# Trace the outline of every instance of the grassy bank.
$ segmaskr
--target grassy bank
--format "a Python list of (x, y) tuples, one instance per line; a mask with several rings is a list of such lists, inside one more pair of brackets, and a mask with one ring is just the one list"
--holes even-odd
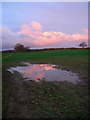
[[(88, 81), (87, 80), (87, 76), (88, 58), (88, 50), (56, 50), (54, 51), (44, 51), (40, 52), (22, 53), (8, 53), (3, 54), (3, 72), (2, 70), (3, 76), (3, 118), (63, 118), (67, 119), (68, 118), (74, 118), (76, 119), (87, 118), (88, 114), (88, 87), (86, 83), (84, 84), (80, 84), (74, 85), (68, 82), (43, 82), (42, 84), (31, 81), (24, 81), (22, 77), (19, 73), (15, 72), (13, 75), (5, 69), (12, 66), (15, 66), (20, 65), (20, 62), (28, 61), (32, 63), (49, 63), (61, 65), (64, 69), (68, 69), (73, 70), (77, 72), (80, 70), (82, 74), (82, 75), (86, 73), (84, 80)], [(11, 56), (8, 55), (13, 55)], [(8, 57), (5, 56), (10, 56)]]

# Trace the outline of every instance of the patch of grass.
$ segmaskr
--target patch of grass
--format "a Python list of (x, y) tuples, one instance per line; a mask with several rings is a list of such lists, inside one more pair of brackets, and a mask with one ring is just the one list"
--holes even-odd
[[(3, 60), (2, 59), (3, 65), (7, 66), (6, 65), (10, 66), (9, 65), (11, 64), (12, 66), (14, 63), (26, 61), (33, 62), (42, 63), (46, 63), (59, 64), (63, 66), (66, 66), (71, 67), (75, 69), (80, 69), (87, 70), (88, 66), (88, 51), (90, 50), (54, 50), (56, 51), (52, 50), (54, 51), (43, 51), (37, 52), (23, 53), (6, 53), (2, 54), (3, 57), (5, 56), (9, 56), (9, 57), (3, 58)], [(8, 55), (10, 55), (12, 54), (12, 56), (10, 56)]]

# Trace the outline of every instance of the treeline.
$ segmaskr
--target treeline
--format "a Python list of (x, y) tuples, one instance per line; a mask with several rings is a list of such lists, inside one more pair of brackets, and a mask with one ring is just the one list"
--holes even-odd
[(77, 48), (71, 47), (73, 48), (50, 48), (38, 49), (28, 49), (24, 51), (25, 50), (21, 51), (9, 50), (2, 51), (2, 53), (11, 53), (24, 52), (35, 52), (42, 51), (55, 50), (69, 50), (82, 49), (90, 49), (90, 47), (84, 48)]

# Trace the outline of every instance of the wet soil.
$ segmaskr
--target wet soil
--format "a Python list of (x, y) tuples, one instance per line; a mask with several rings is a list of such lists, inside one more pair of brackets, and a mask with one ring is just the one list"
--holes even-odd
[(43, 82), (42, 84), (32, 81), (24, 81), (24, 80), (21, 75), (17, 72), (14, 73), (12, 77), (12, 74), (9, 72), (5, 70), (7, 69), (3, 69), (3, 118), (87, 118), (88, 114), (88, 91), (87, 84), (83, 84), (73, 85), (72, 83), (64, 82)]

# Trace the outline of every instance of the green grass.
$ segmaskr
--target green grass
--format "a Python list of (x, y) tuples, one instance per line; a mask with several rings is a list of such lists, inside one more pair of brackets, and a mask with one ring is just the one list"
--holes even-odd
[[(40, 63), (46, 63), (59, 64), (61, 65), (70, 67), (76, 69), (80, 69), (87, 70), (88, 66), (88, 50), (55, 50), (51, 51), (43, 51), (39, 52), (23, 53), (6, 53), (2, 55), (3, 59), (3, 65), (8, 65), (16, 63), (16, 62), (25, 61)], [(5, 56), (10, 56), (5, 58), (4, 58)], [(13, 55), (11, 56), (8, 55)]]
[[(65, 69), (73, 70), (77, 72), (80, 70), (82, 75), (86, 73), (87, 73), (88, 63), (88, 50), (56, 50), (54, 51), (44, 51), (40, 52), (22, 53), (5, 53), (2, 55), (3, 59), (3, 72), (2, 70), (3, 78), (3, 117), (8, 118), (16, 118), (14, 117), (21, 118), (66, 118), (64, 119), (71, 118), (79, 119), (83, 118), (86, 119), (88, 115), (88, 88), (87, 83), (74, 85), (72, 83), (64, 82), (43, 82), (42, 84), (31, 81), (29, 81), (25, 82), (19, 73), (17, 73), (17, 72), (12, 75), (10, 72), (6, 71), (6, 68), (14, 66), (20, 65), (20, 62), (29, 61), (27, 62), (36, 63), (43, 63), (58, 64), (62, 66)], [(86, 74), (84, 79), (87, 81), (87, 74)], [(13, 55), (11, 56), (8, 55)], [(5, 56), (10, 56), (8, 57)]]

